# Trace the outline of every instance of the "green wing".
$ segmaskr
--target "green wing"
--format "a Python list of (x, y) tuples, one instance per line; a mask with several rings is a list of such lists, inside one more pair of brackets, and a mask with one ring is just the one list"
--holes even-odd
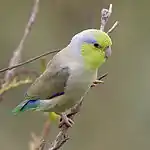
[(48, 69), (38, 78), (35, 81), (29, 88), (27, 91), (25, 98), (26, 100), (37, 99), (47, 99), (52, 98), (56, 96), (58, 96), (64, 92), (69, 75), (69, 68), (67, 67), (62, 67), (64, 68), (54, 69)]

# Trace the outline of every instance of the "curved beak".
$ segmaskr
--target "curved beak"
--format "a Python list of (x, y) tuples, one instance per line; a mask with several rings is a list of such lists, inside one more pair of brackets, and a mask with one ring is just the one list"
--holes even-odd
[(110, 58), (112, 51), (110, 46), (106, 48), (105, 53), (105, 57), (107, 60), (109, 56)]

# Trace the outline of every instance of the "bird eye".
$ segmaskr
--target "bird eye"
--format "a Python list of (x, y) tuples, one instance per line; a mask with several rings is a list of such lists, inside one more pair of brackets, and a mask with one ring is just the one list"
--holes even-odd
[(94, 43), (94, 47), (98, 48), (102, 48), (101, 47), (98, 43)]

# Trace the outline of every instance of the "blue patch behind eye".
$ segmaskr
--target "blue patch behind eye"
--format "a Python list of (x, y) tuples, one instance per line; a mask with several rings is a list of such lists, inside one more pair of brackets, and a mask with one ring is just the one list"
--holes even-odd
[(90, 34), (92, 35), (88, 34), (84, 34), (84, 31), (80, 33), (75, 35), (72, 39), (71, 41), (75, 41), (76, 44), (76, 40), (78, 44), (82, 43), (81, 44), (84, 42), (90, 44), (97, 43), (97, 41), (94, 36), (95, 35)]
[(96, 40), (92, 39), (85, 39), (85, 42), (91, 44), (96, 43)]
[(95, 37), (87, 37), (83, 36), (82, 38), (82, 42), (83, 41), (87, 43), (92, 44), (98, 42), (93, 38)]

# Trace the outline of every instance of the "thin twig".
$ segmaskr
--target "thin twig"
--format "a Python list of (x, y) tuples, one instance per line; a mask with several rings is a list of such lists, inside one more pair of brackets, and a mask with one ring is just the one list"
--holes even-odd
[(51, 128), (49, 128), (51, 123), (49, 117), (48, 118), (45, 123), (42, 131), (42, 135), (43, 139), (46, 139), (48, 136), (50, 129)]
[(45, 122), (43, 127), (41, 136), (38, 136), (33, 133), (31, 134), (32, 138), (32, 139), (29, 143), (29, 149), (32, 150), (44, 150), (45, 144), (46, 144), (46, 140), (48, 137), (50, 129), (50, 125), (51, 123), (49, 117)]
[(44, 145), (43, 147), (44, 144), (45, 146), (45, 142), (43, 138), (42, 140), (42, 138), (37, 136), (33, 133), (31, 133), (32, 141), (29, 142), (29, 149), (32, 150), (43, 150)]
[(59, 52), (59, 50), (54, 50), (56, 51), (49, 51), (37, 56), (32, 58), (28, 60), (13, 66), (1, 69), (0, 72), (1, 73), (6, 71), (9, 70), (19, 67), (32, 62), (43, 57), (53, 53)]
[(24, 44), (27, 38), (29, 33), (30, 33), (31, 29), (32, 26), (34, 22), (38, 11), (39, 5), (39, 0), (35, 0), (35, 2), (32, 10), (31, 15), (27, 24), (25, 28), (24, 34), (18, 46), (14, 52), (14, 53), (10, 61), (9, 66), (8, 68), (9, 68), (13, 67), (12, 69), (13, 70), (7, 69), (8, 70), (5, 75), (4, 79), (5, 81), (5, 85), (7, 81), (7, 83), (11, 80), (9, 80), (14, 73), (15, 71), (15, 69), (13, 69), (14, 67), (12, 66), (16, 66), (19, 62), (20, 64), (21, 58), (21, 56)]
[(101, 80), (107, 76), (108, 76), (108, 73), (106, 73), (104, 74), (97, 79), (100, 80)]
[(104, 29), (112, 12), (112, 4), (110, 4), (109, 9), (102, 9), (101, 12), (101, 23), (100, 30), (104, 31)]
[(107, 34), (109, 34), (118, 26), (119, 22), (117, 20), (113, 25), (107, 32)]
[[(14, 77), (14, 81), (13, 79), (9, 84), (4, 87), (0, 89), (0, 97), (6, 92), (11, 89), (17, 87), (21, 85), (28, 84), (33, 82), (32, 79), (28, 78), (23, 80), (17, 81), (16, 81)], [(0, 103), (2, 100), (1, 98)]]

